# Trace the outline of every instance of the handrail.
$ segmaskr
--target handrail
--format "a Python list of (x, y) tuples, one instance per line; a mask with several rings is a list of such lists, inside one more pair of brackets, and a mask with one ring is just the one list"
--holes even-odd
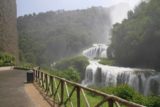
[[(38, 69), (33, 69), (34, 73), (34, 77), (35, 83), (39, 85), (43, 90), (44, 88), (44, 92), (53, 99), (54, 103), (56, 103), (60, 106), (63, 105), (66, 107), (68, 102), (70, 103), (70, 106), (68, 107), (74, 107), (71, 98), (72, 97), (74, 92), (76, 92), (76, 107), (81, 107), (81, 97), (83, 97), (85, 101), (86, 105), (86, 107), (99, 107), (106, 103), (108, 103), (108, 107), (119, 107), (123, 106), (132, 107), (145, 107), (145, 106), (137, 104), (133, 102), (130, 102), (121, 98), (98, 91), (90, 88), (85, 87), (77, 83), (69, 81), (63, 78), (49, 74), (50, 73), (40, 71), (39, 67)], [(90, 105), (85, 93), (85, 91), (89, 92), (102, 97), (102, 99), (100, 102), (95, 105)], [(73, 88), (69, 93), (68, 86), (72, 86)], [(57, 82), (59, 82), (58, 84), (57, 86)], [(57, 100), (59, 101), (56, 101)]]

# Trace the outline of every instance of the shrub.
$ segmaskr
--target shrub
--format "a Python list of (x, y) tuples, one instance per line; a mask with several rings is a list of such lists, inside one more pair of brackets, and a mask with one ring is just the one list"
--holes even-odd
[(0, 66), (10, 66), (15, 65), (15, 57), (7, 53), (0, 52)]
[(70, 67), (70, 68), (60, 71), (55, 69), (56, 70), (50, 70), (49, 72), (54, 75), (58, 76), (62, 78), (64, 78), (71, 81), (75, 82), (79, 82), (80, 80), (79, 71), (78, 73), (75, 69)]
[(148, 99), (147, 100), (145, 105), (148, 107), (160, 107), (160, 96), (150, 96), (146, 98)]
[(136, 93), (136, 91), (132, 88), (127, 85), (119, 85), (121, 86), (117, 86), (113, 91), (113, 94), (127, 100), (133, 100), (133, 98)]
[[(132, 88), (127, 85), (118, 85), (120, 86), (112, 87), (101, 87), (91, 86), (91, 88), (93, 88), (108, 94), (112, 94), (119, 97), (127, 100), (130, 101), (143, 105), (149, 107), (160, 107), (160, 96), (145, 96), (139, 93)], [(93, 96), (95, 95), (90, 93), (88, 93)]]
[(21, 62), (20, 65), (14, 67), (15, 69), (28, 70), (33, 69), (33, 67), (37, 67), (33, 64), (24, 62)]
[(132, 100), (134, 96), (137, 92), (132, 88), (127, 85), (121, 85), (114, 87), (115, 86), (107, 87), (101, 87), (97, 88), (93, 87), (94, 88), (108, 94), (113, 94), (124, 99), (128, 100)]
[(86, 58), (83, 56), (77, 56), (75, 57), (64, 59), (56, 63), (55, 68), (62, 70), (66, 69), (70, 67), (72, 67), (76, 69), (80, 72), (85, 70), (86, 67), (89, 63), (87, 59), (88, 58)]
[(81, 81), (83, 79), (85, 72), (86, 67), (89, 63), (87, 58), (83, 56), (75, 56), (77, 57), (67, 58), (69, 59), (64, 59), (56, 63), (55, 68), (56, 69), (62, 71), (63, 71), (67, 70), (71, 68), (75, 70), (73, 71), (75, 71), (79, 72), (81, 76)]

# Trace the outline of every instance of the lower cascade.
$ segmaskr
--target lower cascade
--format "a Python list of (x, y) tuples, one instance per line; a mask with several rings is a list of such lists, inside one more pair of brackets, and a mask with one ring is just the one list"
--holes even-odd
[[(85, 74), (85, 78), (82, 82), (83, 85), (86, 86), (94, 85), (99, 86), (114, 86), (122, 84), (127, 84), (135, 89), (141, 93), (145, 95), (160, 95), (160, 73), (159, 73), (152, 69), (145, 69), (133, 68), (119, 67), (115, 66), (103, 65), (98, 63), (98, 60), (94, 60), (93, 57), (90, 59), (92, 57), (88, 57), (90, 62), (91, 63), (87, 66)], [(95, 51), (91, 50), (94, 48), (90, 48), (89, 50), (85, 50), (84, 52), (92, 53), (92, 54), (89, 55), (96, 55), (97, 53), (93, 53), (94, 52), (97, 52), (96, 49), (98, 50), (96, 47)], [(100, 56), (101, 54), (102, 53), (98, 53)], [(92, 52), (89, 51), (90, 49)], [(105, 52), (103, 51), (102, 51), (103, 53)], [(88, 53), (84, 53), (86, 54)]]

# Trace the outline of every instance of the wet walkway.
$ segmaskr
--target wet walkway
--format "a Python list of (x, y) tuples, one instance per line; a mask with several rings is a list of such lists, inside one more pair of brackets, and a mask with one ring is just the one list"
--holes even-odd
[[(38, 92), (34, 87), (31, 83), (31, 85), (25, 84), (26, 78), (26, 72), (24, 71), (17, 70), (14, 70), (10, 71), (0, 71), (0, 107), (43, 107), (45, 105), (45, 107), (49, 107), (49, 105), (48, 104), (44, 104), (43, 106), (39, 103), (43, 103), (45, 102), (41, 95)], [(36, 100), (33, 99), (37, 98), (36, 99)], [(34, 94), (35, 92), (35, 96)]]

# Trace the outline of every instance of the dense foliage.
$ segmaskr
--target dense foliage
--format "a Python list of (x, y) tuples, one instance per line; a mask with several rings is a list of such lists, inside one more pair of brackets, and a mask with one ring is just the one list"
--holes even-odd
[(63, 71), (67, 69), (71, 69), (76, 71), (77, 72), (81, 75), (81, 80), (84, 79), (86, 67), (89, 63), (87, 58), (83, 56), (75, 56), (77, 57), (67, 58), (57, 62), (54, 67), (55, 69)]
[(77, 70), (73, 68), (66, 68), (68, 69), (60, 70), (54, 69), (50, 70), (52, 69), (46, 71), (50, 72), (49, 73), (62, 78), (66, 79), (70, 81), (76, 82), (80, 82), (80, 75), (78, 71), (77, 73)]
[(76, 57), (66, 58), (61, 60), (57, 62), (52, 65), (52, 69), (47, 68), (43, 68), (46, 70), (44, 71), (49, 71), (49, 73), (55, 75), (66, 79), (71, 81), (78, 82), (79, 82), (84, 79), (84, 75), (86, 67), (89, 63), (87, 58), (83, 56), (74, 56)]
[(113, 51), (114, 53), (115, 59), (117, 63), (122, 65), (125, 66), (137, 66), (144, 67), (159, 68), (160, 66), (160, 40), (160, 0), (150, 0), (150, 2), (146, 3), (147, 2), (143, 2), (132, 11), (128, 11), (128, 19), (122, 20), (124, 21), (120, 24), (118, 23), (114, 25), (112, 32), (113, 37), (112, 38), (112, 43), (109, 49)]
[(0, 52), (0, 66), (10, 66), (15, 65), (15, 57), (7, 53)]
[(22, 61), (28, 62), (35, 63), (42, 66), (43, 65), (49, 64), (60, 59), (62, 59), (65, 57), (74, 55), (79, 53), (85, 48), (91, 45), (95, 42), (105, 42), (106, 38), (106, 32), (108, 32), (111, 27), (111, 23), (109, 15), (109, 9), (104, 8), (100, 7), (92, 7), (92, 8), (81, 10), (67, 11), (61, 10), (53, 12), (54, 11), (52, 11), (45, 13), (34, 14), (18, 17), (18, 28), (19, 38), (20, 56)]
[[(102, 87), (92, 86), (92, 88), (96, 89), (108, 94), (112, 94), (127, 100), (130, 101), (140, 104), (141, 104), (147, 107), (159, 107), (160, 105), (160, 97), (156, 96), (144, 96), (139, 93), (132, 88), (127, 85), (120, 85), (116, 87)], [(91, 95), (93, 95), (92, 93)]]

